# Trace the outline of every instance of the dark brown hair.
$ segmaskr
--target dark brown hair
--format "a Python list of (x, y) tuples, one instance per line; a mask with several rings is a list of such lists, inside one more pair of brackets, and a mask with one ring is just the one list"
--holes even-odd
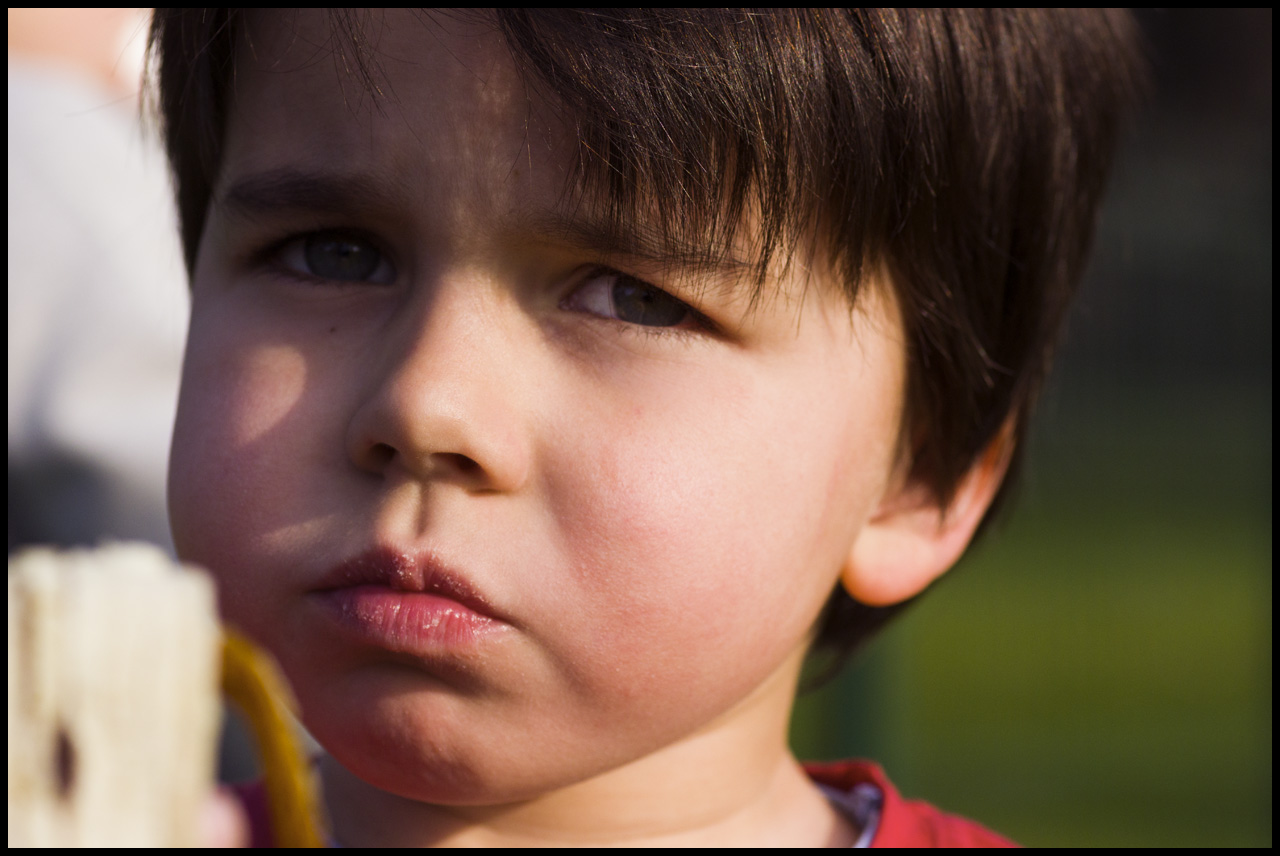
[[(885, 270), (901, 308), (908, 345), (908, 375), (902, 437), (910, 477), (947, 506), (963, 477), (1008, 425), (1013, 455), (1007, 477), (978, 531), (984, 532), (1016, 482), (1031, 413), (1083, 268), (1118, 135), (1147, 78), (1136, 24), (1125, 12), (1072, 10), (794, 10), (503, 10), (487, 14), (502, 33), (527, 83), (556, 105), (581, 142), (574, 185), (604, 205), (604, 213), (618, 229), (645, 215), (671, 247), (724, 251), (748, 212), (758, 230), (756, 296), (772, 259), (788, 259), (804, 240), (824, 249), (852, 306), (869, 270)], [(159, 122), (173, 173), (186, 263), (191, 273), (220, 161), (238, 41), (249, 36), (240, 9), (156, 9), (148, 46), (148, 74), (155, 58)], [(833, 654), (830, 677), (857, 646), (908, 604), (876, 609), (854, 602), (837, 586), (820, 618), (814, 650)], [(330, 11), (338, 67), (357, 71), (370, 91), (378, 95), (376, 59), (365, 35), (366, 12)]]

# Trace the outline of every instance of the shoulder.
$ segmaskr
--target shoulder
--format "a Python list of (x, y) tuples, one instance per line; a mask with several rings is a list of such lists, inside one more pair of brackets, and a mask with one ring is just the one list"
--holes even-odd
[(876, 847), (1017, 847), (1015, 843), (973, 821), (944, 812), (925, 802), (903, 799), (877, 763), (853, 760), (847, 761), (804, 764), (805, 770), (814, 781), (832, 791), (848, 795), (852, 799), (863, 799), (867, 789), (859, 787), (869, 785), (879, 792), (879, 810), (869, 845)]

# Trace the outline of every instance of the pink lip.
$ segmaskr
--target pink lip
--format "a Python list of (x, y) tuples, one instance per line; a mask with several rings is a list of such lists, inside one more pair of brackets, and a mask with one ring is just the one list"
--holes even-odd
[(510, 628), (500, 615), (466, 579), (443, 565), (430, 551), (408, 552), (385, 546), (375, 548), (344, 561), (332, 568), (313, 592), (326, 615), (344, 635), (357, 642), (399, 652), (424, 654), (440, 650), (473, 646), (486, 637)]

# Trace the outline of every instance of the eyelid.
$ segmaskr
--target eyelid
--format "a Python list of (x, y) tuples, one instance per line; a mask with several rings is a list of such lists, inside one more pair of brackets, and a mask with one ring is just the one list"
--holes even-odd
[[(269, 241), (263, 249), (254, 254), (255, 262), (269, 267), (277, 273), (311, 283), (333, 286), (360, 285), (391, 285), (399, 275), (390, 255), (385, 249), (382, 242), (362, 228), (328, 227), (289, 232), (279, 239)], [(368, 246), (378, 254), (380, 263), (374, 271), (375, 275), (384, 265), (390, 269), (390, 282), (380, 282), (374, 279), (350, 280), (332, 279), (307, 272), (304, 265), (296, 266), (284, 264), (282, 260), (286, 250), (302, 241), (319, 236), (331, 236), (348, 239)]]
[(664, 295), (683, 306), (688, 312), (688, 321), (693, 322), (694, 327), (643, 325), (591, 312), (587, 313), (603, 320), (654, 335), (671, 334), (695, 334), (699, 332), (720, 333), (719, 326), (687, 300), (641, 276), (605, 264), (597, 264), (588, 267), (579, 275), (573, 278), (574, 285), (561, 304), (563, 305), (572, 299), (588, 283), (602, 276), (613, 276), (624, 277)]

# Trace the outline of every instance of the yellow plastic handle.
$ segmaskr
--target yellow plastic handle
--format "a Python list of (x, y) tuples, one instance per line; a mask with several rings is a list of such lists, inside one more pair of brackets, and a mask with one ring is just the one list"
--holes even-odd
[(262, 764), (271, 820), (277, 847), (324, 847), (323, 814), (311, 769), (290, 728), (284, 705), (293, 703), (293, 697), (274, 660), (242, 635), (224, 628), (222, 668), (222, 690), (224, 697), (243, 712), (252, 730)]

